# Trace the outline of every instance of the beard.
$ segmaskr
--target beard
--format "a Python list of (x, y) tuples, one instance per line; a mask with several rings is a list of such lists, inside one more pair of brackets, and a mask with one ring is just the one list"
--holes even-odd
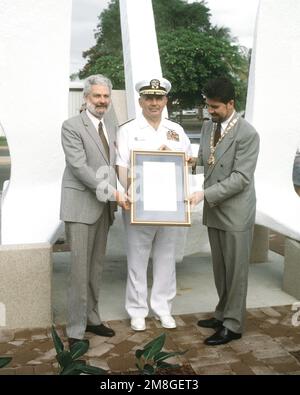
[[(92, 114), (97, 118), (101, 120), (104, 114), (104, 113), (108, 111), (110, 107), (110, 103), (108, 106), (97, 106), (91, 103), (86, 102), (86, 107), (90, 112)], [(101, 112), (97, 111), (97, 108), (101, 108), (102, 110)]]

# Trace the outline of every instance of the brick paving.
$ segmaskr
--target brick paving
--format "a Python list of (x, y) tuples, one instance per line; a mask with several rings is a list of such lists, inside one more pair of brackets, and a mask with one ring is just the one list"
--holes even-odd
[[(90, 341), (90, 347), (84, 358), (92, 365), (100, 367), (113, 374), (125, 373), (129, 374), (135, 372), (135, 350), (163, 332), (167, 334), (165, 347), (166, 351), (189, 350), (182, 356), (172, 358), (169, 362), (178, 363), (189, 368), (186, 372), (197, 375), (300, 375), (300, 326), (293, 326), (292, 317), (294, 313), (291, 306), (279, 306), (254, 309), (248, 309), (246, 331), (241, 339), (218, 347), (208, 347), (203, 344), (203, 339), (213, 333), (211, 329), (199, 328), (196, 324), (200, 318), (207, 318), (211, 314), (203, 313), (175, 316), (177, 323), (177, 329), (171, 330), (162, 329), (157, 321), (153, 318), (147, 318), (147, 330), (143, 332), (135, 332), (130, 328), (129, 320), (116, 320), (107, 322), (116, 332), (116, 336), (112, 338), (101, 337), (90, 334), (86, 336)], [(0, 356), (12, 356), (12, 361), (7, 367), (0, 369), (0, 375), (52, 375), (58, 373), (58, 365), (55, 358), (56, 354), (53, 345), (50, 328), (42, 329), (11, 331), (0, 329)], [(60, 326), (56, 329), (66, 345), (65, 328)]]

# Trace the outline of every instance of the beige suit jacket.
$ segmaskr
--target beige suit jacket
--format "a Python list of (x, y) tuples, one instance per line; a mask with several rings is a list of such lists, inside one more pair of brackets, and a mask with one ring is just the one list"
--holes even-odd
[[(66, 161), (66, 165), (62, 181), (62, 188), (60, 218), (65, 221), (92, 224), (98, 220), (108, 199), (107, 189), (109, 184), (116, 188), (116, 183), (115, 164), (116, 154), (115, 150), (116, 144), (116, 133), (117, 125), (113, 116), (109, 113), (105, 114), (104, 120), (109, 140), (110, 154), (110, 158), (108, 158), (97, 131), (84, 110), (80, 115), (71, 118), (64, 122), (62, 126), (62, 145), (64, 150)], [(113, 218), (113, 213), (116, 209), (116, 202), (110, 202), (111, 218)]]
[(254, 173), (257, 161), (259, 150), (259, 136), (255, 129), (243, 118), (239, 118), (238, 122), (217, 146), (215, 155), (216, 159), (215, 165), (209, 166), (208, 161), (210, 153), (210, 140), (213, 123), (210, 121), (205, 122), (202, 128), (199, 153), (199, 160), (200, 166), (204, 166), (204, 191), (205, 195), (203, 217), (203, 223), (209, 227), (230, 231), (244, 231), (253, 226), (255, 220), (256, 200), (254, 182)]

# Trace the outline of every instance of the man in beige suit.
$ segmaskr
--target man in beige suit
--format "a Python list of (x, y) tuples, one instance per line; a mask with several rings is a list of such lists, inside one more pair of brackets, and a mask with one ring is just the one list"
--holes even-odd
[(231, 82), (224, 78), (218, 78), (209, 82), (205, 89), (206, 103), (212, 119), (204, 123), (202, 128), (199, 153), (199, 164), (204, 167), (204, 190), (193, 193), (190, 199), (193, 206), (204, 199), (203, 223), (207, 226), (212, 255), (214, 277), (219, 299), (213, 318), (198, 321), (198, 326), (215, 329), (216, 333), (206, 339), (204, 344), (211, 345), (220, 345), (241, 338), (245, 319), (248, 271), (256, 206), (256, 201), (254, 185), (254, 175), (259, 149), (259, 136), (253, 127), (245, 120), (237, 115), (234, 107), (235, 91)]
[(62, 141), (66, 162), (62, 183), (61, 210), (61, 219), (65, 221), (65, 228), (71, 251), (71, 268), (68, 295), (68, 305), (67, 334), (70, 347), (84, 337), (84, 333), (88, 331), (100, 336), (114, 336), (114, 331), (101, 323), (98, 307), (99, 289), (109, 227), (113, 221), (117, 205), (128, 209), (127, 198), (116, 191), (115, 156), (116, 125), (110, 115), (111, 93), (112, 85), (109, 79), (101, 75), (94, 75), (86, 79), (84, 87), (85, 108), (80, 114), (65, 121), (62, 126)]

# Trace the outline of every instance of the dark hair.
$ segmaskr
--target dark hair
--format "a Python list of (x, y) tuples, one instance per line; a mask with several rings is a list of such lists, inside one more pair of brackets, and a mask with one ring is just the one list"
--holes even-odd
[(217, 77), (219, 78), (209, 80), (207, 84), (205, 85), (203, 94), (209, 99), (216, 100), (226, 104), (231, 100), (235, 100), (235, 90), (234, 86), (230, 80), (224, 77)]

